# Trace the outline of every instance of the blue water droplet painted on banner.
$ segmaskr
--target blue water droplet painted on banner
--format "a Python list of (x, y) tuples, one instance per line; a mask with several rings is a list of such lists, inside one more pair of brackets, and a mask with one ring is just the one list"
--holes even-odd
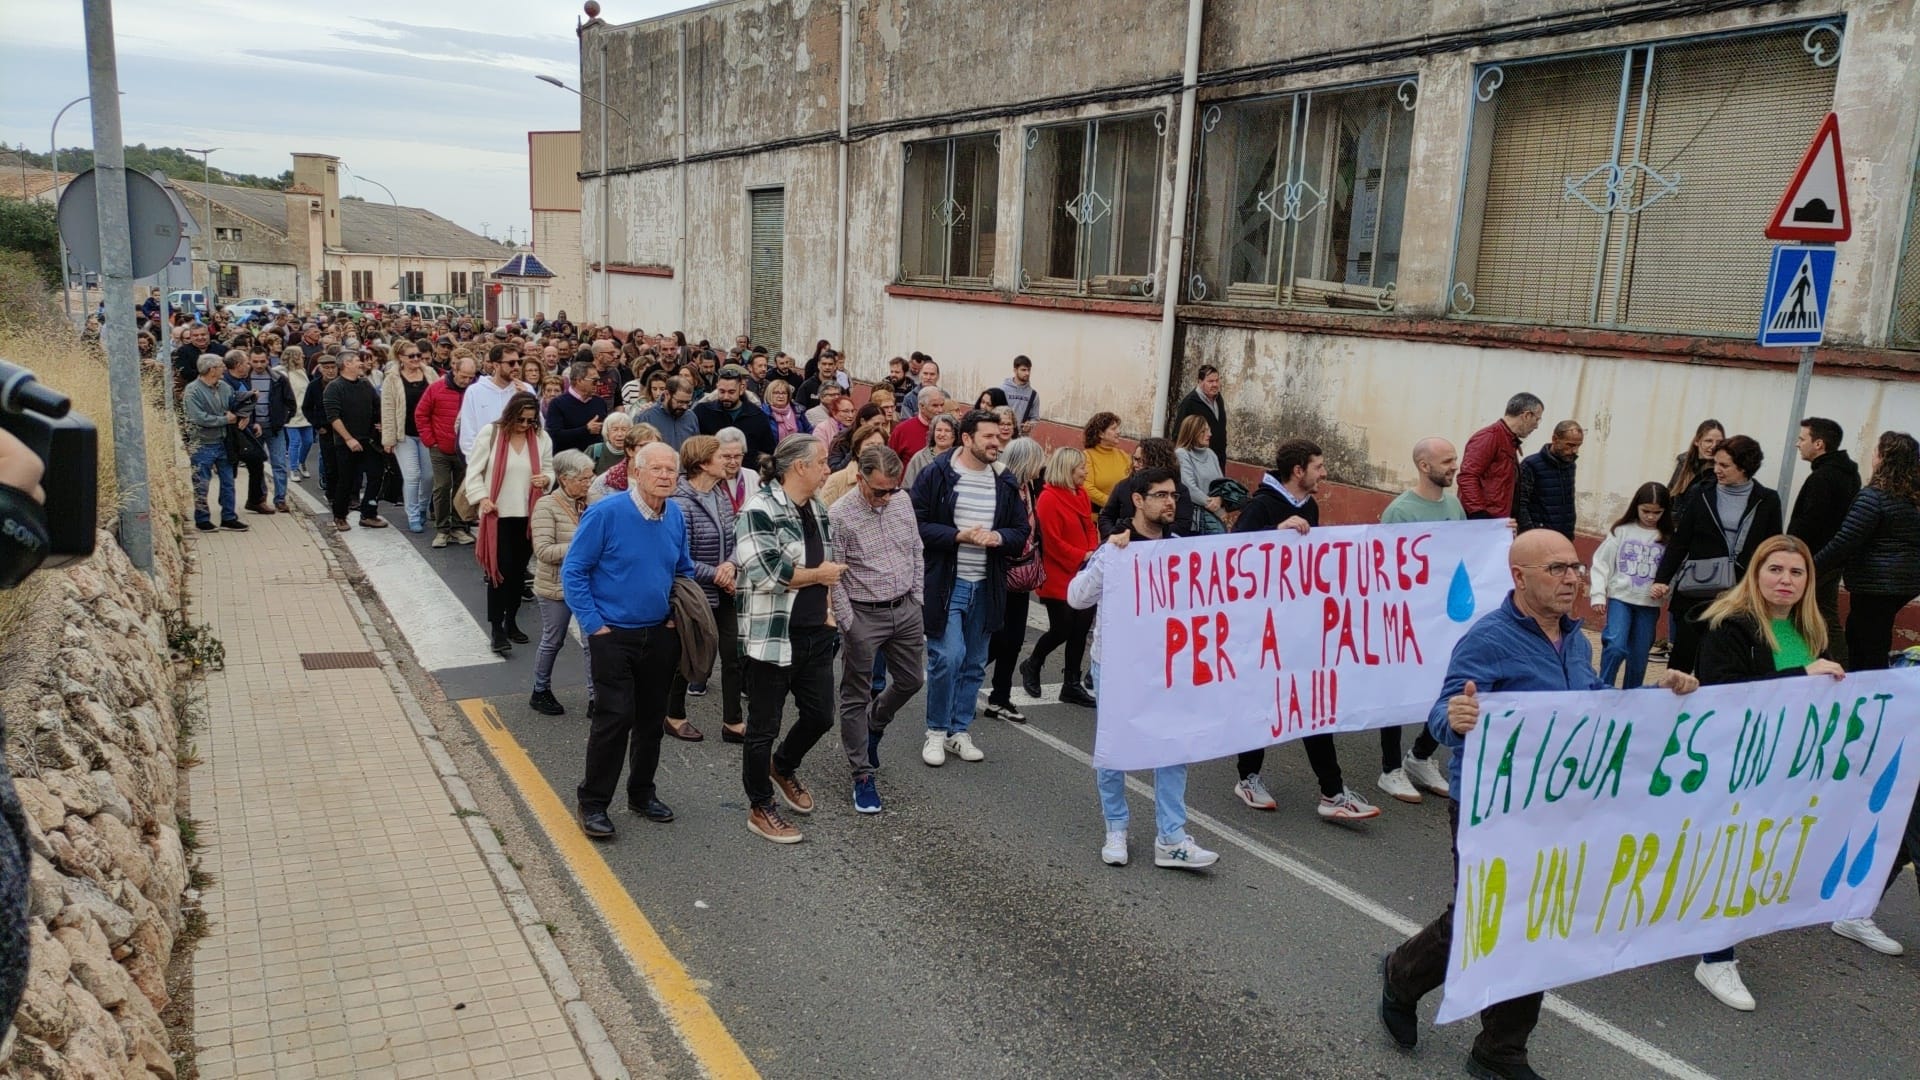
[(1869, 804), (1870, 811), (1877, 814), (1882, 810), (1887, 802), (1900, 766), (1903, 747), (1903, 743), (1896, 748), (1880, 778), (1876, 781), (1870, 793)]
[(1822, 900), (1831, 899), (1837, 890), (1846, 867), (1848, 852), (1847, 841), (1842, 844), (1822, 882), (1820, 893)]
[(1449, 618), (1458, 623), (1465, 623), (1475, 614), (1476, 604), (1472, 581), (1463, 560), (1457, 566), (1451, 581), (1448, 597), (1447, 611)]
[(1877, 821), (1869, 836), (1858, 851), (1847, 874), (1847, 883), (1851, 886), (1857, 888), (1866, 880), (1873, 863), (1879, 827)]

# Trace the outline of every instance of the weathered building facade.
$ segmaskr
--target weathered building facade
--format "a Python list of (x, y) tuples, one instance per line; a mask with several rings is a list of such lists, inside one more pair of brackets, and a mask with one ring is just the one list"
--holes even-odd
[(329, 154), (293, 154), (294, 182), (285, 191), (169, 179), (199, 228), (191, 243), (190, 264), (193, 286), (213, 292), (221, 301), (257, 295), (303, 303), (319, 301), (394, 301), (445, 294), (468, 294), (480, 289), (487, 274), (511, 256), (511, 250), (424, 209), (340, 197), (339, 160)]
[(583, 101), (581, 226), (588, 317), (629, 325), (753, 337), (798, 351), (831, 337), (864, 379), (884, 375), (886, 358), (919, 348), (939, 358), (948, 388), (967, 394), (1001, 381), (1015, 353), (1033, 357), (1048, 416), (1071, 425), (1111, 408), (1133, 435), (1148, 433), (1204, 362), (1225, 374), (1235, 459), (1261, 462), (1289, 434), (1318, 438), (1343, 484), (1386, 491), (1411, 481), (1410, 443), (1430, 433), (1462, 441), (1523, 389), (1589, 428), (1580, 479), (1582, 529), (1596, 532), (1640, 481), (1665, 478), (1696, 422), (1710, 415), (1761, 440), (1772, 484), (1791, 409), (1792, 352), (1754, 347), (1770, 243), (1761, 232), (1821, 118), (1840, 115), (1855, 228), (1840, 260), (1808, 413), (1839, 419), (1853, 444), (1920, 419), (1920, 231), (1913, 208), (1920, 123), (1920, 5), (1914, 0), (1592, 2), (1142, 0), (1092, 4), (961, 3), (956, 0), (736, 0), (623, 26), (591, 20), (580, 29), (582, 86), (635, 123)]
[(576, 131), (529, 131), (529, 189), (531, 220), (530, 247), (553, 276), (533, 300), (536, 310), (524, 312), (529, 317), (543, 309), (549, 317), (564, 309), (575, 319), (585, 316), (583, 285), (584, 265), (581, 244), (580, 132)]

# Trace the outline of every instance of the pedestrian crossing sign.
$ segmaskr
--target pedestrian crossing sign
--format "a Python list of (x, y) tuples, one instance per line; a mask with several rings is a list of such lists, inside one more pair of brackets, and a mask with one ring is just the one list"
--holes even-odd
[(1766, 299), (1759, 330), (1758, 343), (1763, 346), (1808, 346), (1821, 344), (1837, 252), (1831, 247), (1780, 244), (1773, 249)]

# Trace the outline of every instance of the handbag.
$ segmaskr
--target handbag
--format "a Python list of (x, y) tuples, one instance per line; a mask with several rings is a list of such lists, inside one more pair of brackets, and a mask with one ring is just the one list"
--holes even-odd
[(263, 464), (268, 460), (264, 447), (256, 436), (237, 425), (227, 425), (225, 438), (227, 454), (232, 461), (239, 464), (252, 465)]
[(1046, 579), (1045, 568), (1039, 545), (1039, 530), (1029, 507), (1029, 528), (1027, 538), (1019, 554), (1007, 563), (1004, 569), (1006, 587), (1011, 592), (1030, 593), (1040, 588)]
[[(1737, 584), (1738, 571), (1733, 554), (1697, 559), (1690, 558), (1683, 563), (1673, 582), (1673, 591), (1683, 597), (1695, 599), (1711, 599)], [(1754, 514), (1754, 505), (1750, 498), (1742, 515), (1732, 547), (1733, 553), (1743, 549)], [(1708, 500), (1705, 508), (1714, 521), (1714, 527), (1725, 537), (1710, 493), (1702, 497)]]

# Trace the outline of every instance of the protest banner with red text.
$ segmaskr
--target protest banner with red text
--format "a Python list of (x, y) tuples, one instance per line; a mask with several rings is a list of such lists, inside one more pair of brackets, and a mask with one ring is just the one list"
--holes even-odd
[(1878, 904), (1920, 782), (1920, 757), (1906, 761), (1905, 744), (1920, 733), (1920, 670), (1859, 672), (1845, 678), (1801, 677), (1702, 688), (1689, 696), (1658, 690), (1482, 695), (1480, 723), (1462, 745), (1454, 933), (1439, 1022), (1465, 1017), (1493, 1003), (1657, 961), (1715, 951), (1778, 930), (1871, 915)]
[(1106, 564), (1099, 614), (1101, 657), (1095, 764), (1106, 768), (1141, 769), (1211, 759), (1304, 736), (1424, 721), (1439, 692), (1451, 651), (1472, 621), (1501, 602), (1511, 583), (1506, 557), (1512, 535), (1502, 520), (1451, 523), (1320, 528), (1303, 535), (1287, 530), (1161, 540), (1100, 553)]

